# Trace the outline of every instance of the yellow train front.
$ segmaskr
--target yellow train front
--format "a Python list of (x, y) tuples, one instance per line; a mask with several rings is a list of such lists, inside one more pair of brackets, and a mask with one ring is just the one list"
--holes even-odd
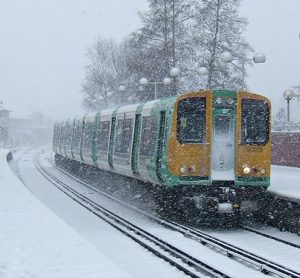
[(257, 201), (270, 184), (270, 165), (271, 145), (270, 120), (271, 106), (268, 99), (260, 95), (242, 91), (226, 91), (203, 91), (182, 95), (177, 98), (173, 107), (171, 124), (167, 138), (165, 153), (161, 158), (160, 177), (164, 184), (171, 190), (167, 190), (166, 196), (172, 195), (174, 203), (194, 204), (197, 208), (224, 213), (257, 210)]

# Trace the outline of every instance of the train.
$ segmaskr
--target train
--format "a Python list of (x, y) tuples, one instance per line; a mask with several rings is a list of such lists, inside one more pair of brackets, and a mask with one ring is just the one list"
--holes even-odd
[(234, 215), (238, 215), (243, 212), (247, 213), (258, 209), (260, 197), (270, 185), (271, 133), (271, 103), (265, 96), (246, 91), (230, 90), (199, 90), (161, 99), (152, 100), (148, 102), (109, 109), (54, 123), (53, 148), (56, 164), (73, 162), (130, 177), (151, 184), (151, 190), (155, 191), (161, 211), (195, 208), (200, 212)]

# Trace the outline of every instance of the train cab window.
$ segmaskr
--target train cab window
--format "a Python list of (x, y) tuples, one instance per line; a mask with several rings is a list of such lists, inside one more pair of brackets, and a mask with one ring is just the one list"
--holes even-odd
[(100, 126), (97, 139), (97, 149), (102, 151), (106, 151), (108, 149), (109, 135), (110, 125), (110, 121), (103, 121), (105, 122), (100, 122)]
[(140, 153), (140, 154), (145, 156), (149, 156), (153, 153), (156, 140), (156, 118), (154, 117), (146, 116), (148, 117), (143, 117), (142, 122), (141, 140)]
[(269, 140), (269, 130), (270, 110), (269, 105), (264, 100), (246, 99), (242, 99), (242, 107), (241, 130), (241, 140), (242, 144), (259, 145), (265, 145)]
[(116, 135), (116, 147), (115, 151), (118, 153), (129, 153), (132, 138), (133, 126), (133, 119), (124, 119), (122, 120), (118, 120), (117, 124)]
[(205, 143), (206, 139), (206, 131), (205, 133), (206, 127), (206, 97), (196, 97), (194, 98), (184, 99), (180, 101), (178, 105), (177, 126), (177, 138), (180, 143)]

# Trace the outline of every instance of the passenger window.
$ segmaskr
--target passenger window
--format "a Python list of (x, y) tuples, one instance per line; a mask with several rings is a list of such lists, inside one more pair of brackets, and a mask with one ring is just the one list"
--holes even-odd
[(71, 135), (70, 137), (71, 129), (71, 125), (68, 123), (67, 122), (64, 129), (65, 131), (64, 146), (65, 148), (69, 146), (70, 146), (71, 142)]
[(143, 117), (142, 123), (141, 142), (140, 150), (140, 154), (146, 156), (151, 156), (153, 153), (156, 140), (156, 119), (157, 118), (148, 116), (149, 117)]
[(86, 122), (85, 127), (84, 138), (83, 145), (83, 149), (86, 149), (91, 148), (92, 143), (93, 139), (93, 122)]
[(177, 138), (180, 143), (206, 143), (206, 131), (205, 133), (206, 125), (206, 97), (195, 97), (193, 98), (185, 99), (180, 101), (178, 105), (177, 124)]
[(241, 130), (241, 144), (248, 144), (252, 145), (254, 144), (261, 145), (265, 145), (269, 141), (270, 109), (268, 104), (263, 100), (246, 99), (242, 99), (242, 107)]
[(100, 123), (97, 140), (97, 148), (98, 150), (107, 151), (108, 147), (109, 138), (110, 122), (111, 121), (103, 121), (105, 122), (100, 122)]
[(73, 147), (72, 149), (78, 151), (80, 147), (80, 143), (81, 131), (81, 125), (80, 121), (77, 121), (74, 133), (73, 144), (72, 143)]
[(120, 153), (121, 151), (122, 153), (122, 138), (123, 122), (125, 120), (119, 120), (117, 121), (116, 136), (116, 140), (115, 151)]
[(132, 129), (133, 119), (125, 119), (123, 120), (118, 120), (117, 124), (116, 135), (116, 147), (115, 152), (120, 153), (129, 153), (130, 148), (131, 144), (133, 128)]

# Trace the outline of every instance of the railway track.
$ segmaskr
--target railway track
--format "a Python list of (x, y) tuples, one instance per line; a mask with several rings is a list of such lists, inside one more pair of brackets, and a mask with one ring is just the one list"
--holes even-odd
[[(300, 277), (300, 273), (252, 253), (216, 238), (204, 232), (187, 226), (163, 219), (158, 218), (135, 207), (131, 206), (100, 190), (84, 182), (58, 167), (49, 158), (49, 162), (59, 171), (67, 175), (78, 182), (99, 193), (129, 208), (139, 212), (166, 227), (175, 231), (179, 232), (185, 236), (198, 242), (230, 258), (265, 274), (280, 277)], [(105, 213), (108, 213), (105, 208), (101, 208), (102, 212), (100, 213), (98, 210), (100, 206), (84, 196), (72, 196), (80, 193), (73, 192), (74, 190), (61, 182), (52, 174), (39, 164), (36, 157), (35, 162), (36, 166), (45, 177), (57, 187), (61, 190), (68, 191), (64, 192), (79, 203), (78, 199), (87, 203), (85, 207), (97, 215), (102, 214), (106, 215), (104, 220), (107, 221), (112, 218)], [(177, 261), (180, 255), (183, 262), (187, 262), (188, 265), (193, 265), (193, 271), (190, 270), (190, 266), (187, 270), (181, 264), (178, 268), (193, 277), (199, 277), (192, 275), (197, 275), (196, 271), (200, 270), (203, 266), (199, 260), (192, 258), (186, 253), (182, 255), (177, 253), (179, 249), (175, 250), (164, 251), (174, 255)], [(136, 231), (133, 229), (139, 228), (130, 222), (131, 227), (127, 227), (126, 235), (143, 245), (145, 244), (144, 240), (132, 238), (132, 234), (139, 234), (145, 236), (146, 231)], [(208, 275), (216, 277), (227, 277), (227, 275), (219, 271), (216, 272), (204, 263), (204, 272), (209, 271)], [(165, 259), (174, 266), (174, 261), (164, 254), (156, 254), (156, 255)], [(150, 244), (158, 244), (159, 239), (154, 236)], [(149, 250), (155, 254), (159, 251), (151, 245)], [(121, 220), (114, 220), (118, 223), (128, 222), (126, 219)], [(165, 243), (161, 242), (164, 247), (172, 247)], [(119, 230), (121, 229), (118, 224), (116, 228)], [(286, 243), (281, 240), (281, 243), (288, 244)], [(115, 222), (110, 225), (116, 225)], [(187, 261), (191, 259), (193, 262)], [(93, 212), (90, 208), (93, 207)], [(120, 217), (116, 215), (115, 217)]]
[(298, 249), (300, 249), (300, 245), (298, 244), (293, 243), (282, 239), (274, 236), (255, 229), (250, 227), (242, 226), (241, 227), (242, 229), (259, 235), (273, 240), (278, 242), (283, 243), (286, 245), (288, 245)]
[(171, 264), (184, 273), (194, 278), (203, 277), (203, 275), (207, 275), (211, 277), (229, 277), (227, 274), (186, 253), (174, 246), (141, 228), (101, 206), (58, 179), (39, 163), (37, 157), (35, 157), (34, 163), (38, 171), (52, 184), (79, 204), (87, 209), (95, 215), (121, 232), (157, 256)]

